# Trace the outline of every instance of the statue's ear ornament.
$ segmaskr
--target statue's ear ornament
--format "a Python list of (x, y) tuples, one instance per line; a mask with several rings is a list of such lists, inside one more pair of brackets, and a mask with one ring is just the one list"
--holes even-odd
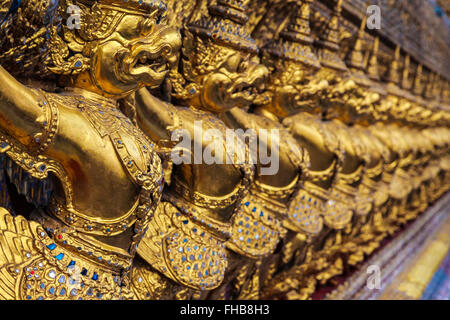
[[(55, 27), (51, 33), (49, 41), (49, 55), (52, 61), (52, 66), (47, 67), (52, 73), (63, 75), (73, 75), (78, 74), (87, 70), (90, 68), (90, 57), (86, 56), (81, 53), (83, 51), (86, 44), (83, 42), (75, 40), (75, 35), (71, 32), (66, 32), (64, 40), (57, 34)], [(70, 55), (71, 50), (74, 54)]]

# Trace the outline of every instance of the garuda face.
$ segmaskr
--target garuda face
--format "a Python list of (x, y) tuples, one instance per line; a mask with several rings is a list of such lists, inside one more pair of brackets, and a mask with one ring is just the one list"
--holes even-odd
[(246, 107), (253, 103), (259, 92), (263, 87), (267, 73), (266, 67), (258, 63), (258, 58), (249, 54), (245, 54), (226, 47), (220, 47), (220, 54), (224, 56), (223, 60), (219, 63), (215, 72), (207, 75), (202, 79), (203, 83), (203, 89), (201, 95), (202, 100), (207, 108), (213, 111), (225, 111), (235, 107)]
[(77, 2), (81, 9), (80, 22), (80, 28), (71, 30), (64, 28), (63, 41), (57, 34), (52, 41), (54, 52), (53, 57), (59, 55), (65, 59), (52, 59), (56, 62), (54, 67), (50, 68), (53, 72), (69, 76), (72, 85), (113, 98), (121, 98), (144, 86), (157, 87), (162, 83), (170, 67), (177, 62), (179, 50), (181, 46), (181, 40), (178, 32), (164, 24), (164, 6), (149, 5), (135, 1), (128, 1), (126, 5), (116, 4), (114, 0), (104, 0), (109, 4), (95, 3), (90, 7)]
[(142, 86), (155, 87), (161, 84), (169, 69), (177, 61), (177, 53), (181, 45), (181, 41), (177, 32), (169, 27), (157, 24), (151, 19), (146, 19), (142, 17), (128, 15), (124, 17), (114, 33), (103, 42), (99, 44), (94, 54), (93, 59), (96, 63), (93, 68), (95, 77), (105, 88), (109, 92), (123, 92), (135, 90)]
[[(265, 80), (268, 74), (267, 68), (260, 64), (256, 53), (249, 53), (235, 49), (231, 46), (214, 43), (211, 39), (205, 40), (197, 36), (193, 37), (188, 34), (184, 44), (184, 56), (182, 72), (184, 79), (178, 74), (172, 74), (171, 78), (175, 91), (175, 97), (180, 99), (192, 106), (216, 113), (224, 112), (235, 107), (241, 108), (250, 106), (264, 87)], [(189, 84), (185, 85), (186, 79)]]
[(325, 90), (328, 86), (328, 81), (313, 77), (315, 69), (304, 66), (301, 64), (288, 60), (276, 62), (270, 59), (275, 65), (274, 71), (270, 78), (269, 91), (272, 96), (267, 102), (271, 103), (273, 111), (281, 117), (285, 117), (296, 113), (302, 111), (314, 112), (319, 105), (320, 97), (324, 94)]

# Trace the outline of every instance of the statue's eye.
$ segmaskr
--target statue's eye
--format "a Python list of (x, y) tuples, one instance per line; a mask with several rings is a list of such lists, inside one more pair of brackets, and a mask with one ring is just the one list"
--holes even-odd
[(247, 60), (243, 60), (239, 65), (238, 70), (239, 73), (243, 73), (247, 71), (249, 67), (249, 62)]
[(155, 18), (150, 18), (152, 19), (147, 19), (141, 22), (140, 25), (140, 29), (141, 35), (145, 35), (144, 36), (152, 33), (155, 23)]
[(236, 54), (231, 56), (227, 59), (227, 60), (225, 65), (228, 71), (231, 72), (237, 72), (238, 70), (238, 68), (241, 62), (241, 58), (240, 55)]

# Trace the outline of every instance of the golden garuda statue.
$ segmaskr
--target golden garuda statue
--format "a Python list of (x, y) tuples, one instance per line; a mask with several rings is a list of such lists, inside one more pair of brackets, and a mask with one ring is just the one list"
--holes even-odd
[[(450, 188), (450, 135), (448, 66), (438, 65), (435, 59), (426, 59), (387, 31), (368, 30), (369, 20), (365, 12), (354, 13), (361, 1), (281, 0), (0, 0), (0, 299), (310, 299), (319, 284), (327, 284), (350, 267), (359, 265), (385, 240), (429, 208)], [(427, 43), (426, 52), (434, 51), (433, 43)], [(444, 42), (435, 47), (449, 49)]]
[[(132, 297), (128, 277), (139, 244), (148, 227), (161, 197), (163, 182), (162, 167), (153, 140), (119, 110), (120, 100), (142, 87), (156, 87), (161, 84), (170, 66), (176, 59), (181, 40), (176, 30), (160, 22), (167, 7), (160, 1), (148, 2), (128, 1), (125, 6), (121, 1), (78, 2), (82, 21), (80, 29), (70, 29), (54, 22), (65, 8), (55, 10), (52, 23), (44, 20), (35, 41), (43, 37), (47, 38), (42, 54), (47, 56), (39, 67), (42, 87), (27, 86), (18, 81), (2, 67), (1, 72), (2, 121), (1, 130), (1, 149), (4, 164), (10, 167), (9, 182), (37, 205), (27, 218), (2, 209), (1, 218), (2, 255), (1, 260), (2, 281), (6, 284), (0, 289), (2, 298), (25, 299), (73, 298), (116, 299)], [(19, 39), (6, 39), (12, 48), (1, 54), (5, 61), (15, 59), (24, 69), (37, 67), (19, 58), (23, 47), (17, 47)], [(23, 23), (24, 28), (36, 12), (21, 10), (20, 22), (13, 19), (10, 24)], [(46, 81), (52, 72), (63, 90), (51, 91)], [(52, 7), (39, 8), (51, 15)], [(39, 43), (27, 43), (31, 48)], [(143, 64), (139, 62), (147, 59), (149, 63)], [(70, 278), (75, 272), (80, 276)]]

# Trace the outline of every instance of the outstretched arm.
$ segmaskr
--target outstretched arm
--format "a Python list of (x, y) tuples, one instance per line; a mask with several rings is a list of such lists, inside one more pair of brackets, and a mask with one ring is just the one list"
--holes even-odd
[(42, 125), (41, 120), (45, 122), (45, 109), (39, 106), (39, 101), (43, 99), (38, 94), (38, 93), (23, 85), (8, 73), (4, 68), (0, 66), (0, 130), (12, 137), (16, 139), (25, 146), (29, 146), (34, 143), (33, 140), (34, 135), (42, 131)]
[(169, 127), (174, 125), (174, 119), (176, 116), (176, 108), (171, 105), (164, 102), (153, 96), (145, 87), (135, 93), (136, 107), (136, 114), (139, 127), (152, 139), (157, 142), (164, 140), (169, 141), (171, 138), (168, 129)]

